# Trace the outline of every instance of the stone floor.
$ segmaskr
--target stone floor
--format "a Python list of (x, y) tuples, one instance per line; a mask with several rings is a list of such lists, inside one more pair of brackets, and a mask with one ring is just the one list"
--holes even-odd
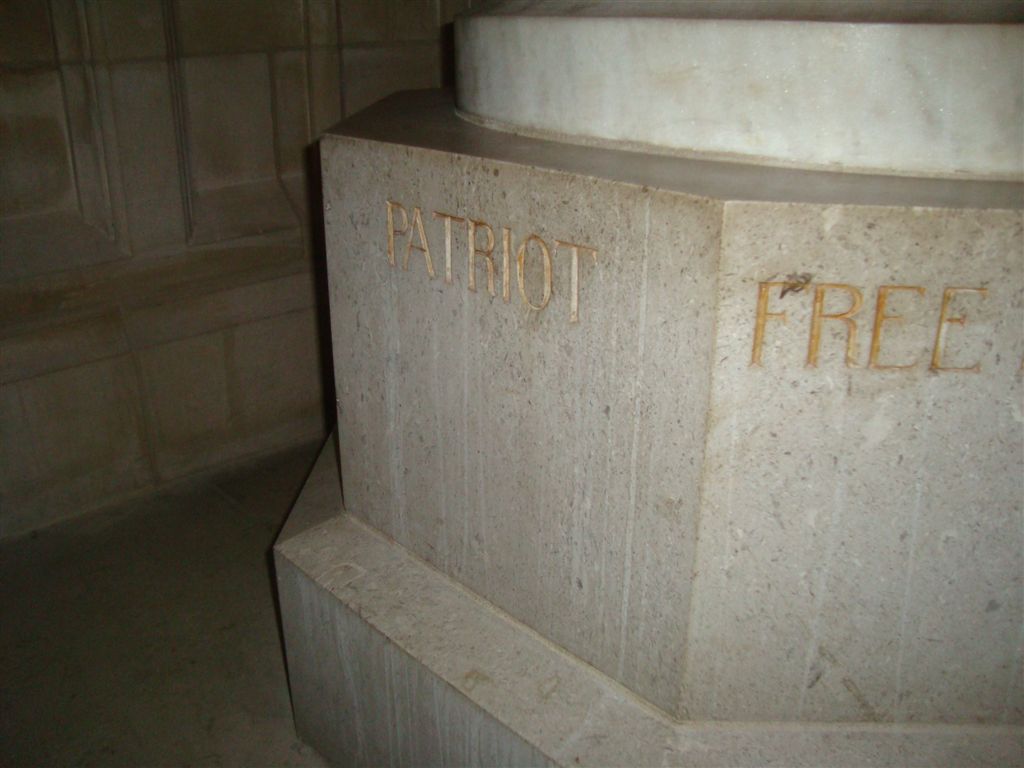
[(231, 472), (177, 486), (159, 495), (47, 529), (30, 536), (0, 543), (0, 765), (322, 766), (323, 760), (294, 736), (268, 550), (316, 455), (318, 446), (308, 445)]

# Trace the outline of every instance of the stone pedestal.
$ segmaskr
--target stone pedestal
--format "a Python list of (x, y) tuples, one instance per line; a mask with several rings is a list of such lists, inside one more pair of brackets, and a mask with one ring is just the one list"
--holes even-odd
[(344, 508), (327, 458), (308, 488), (330, 519), (279, 542), (277, 554), (289, 665), (298, 726), (304, 737), (330, 757), (360, 763), (596, 764), (1009, 764), (1021, 756), (1022, 488), (1022, 189), (1019, 183), (914, 179), (779, 169), (570, 145), (491, 131), (458, 119), (446, 94), (424, 92), (399, 95), (352, 119), (324, 139), (322, 147)]
[(339, 431), (340, 492), (326, 455), (298, 510), (319, 508), (323, 522), (283, 536), (277, 552), (292, 688), (299, 732), (334, 760), (359, 764), (756, 765), (1001, 765), (1022, 762), (1024, 570), (1024, 158), (1023, 35), (1019, 9), (996, 1), (962, 13), (949, 4), (821, 4), (768, 3), (751, 19), (749, 3), (634, 3), (574, 2), (503, 3), (457, 21), (457, 105), (439, 91), (401, 94), (355, 117), (324, 139), (322, 153)]

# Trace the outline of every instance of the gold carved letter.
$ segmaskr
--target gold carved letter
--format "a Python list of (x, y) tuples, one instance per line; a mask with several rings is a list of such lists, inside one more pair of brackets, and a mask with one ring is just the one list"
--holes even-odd
[(880, 354), (881, 337), (884, 323), (889, 320), (902, 321), (904, 317), (897, 315), (885, 314), (888, 294), (893, 291), (901, 291), (914, 292), (921, 296), (925, 296), (925, 288), (918, 286), (892, 285), (883, 285), (878, 288), (870, 348), (868, 367), (872, 369), (883, 370), (895, 370), (912, 368), (917, 361), (901, 365), (881, 365), (878, 361)]
[(576, 323), (579, 319), (579, 252), (581, 249), (590, 253), (596, 265), (597, 261), (597, 249), (588, 246), (556, 240), (556, 249), (562, 245), (571, 249), (571, 262), (570, 285), (571, 294), (570, 323)]
[(503, 257), (502, 282), (502, 296), (505, 303), (509, 303), (511, 294), (510, 254), (511, 252), (511, 231), (509, 227), (502, 227)]
[[(544, 240), (535, 234), (531, 234), (520, 246), (517, 252), (517, 270), (519, 293), (524, 303), (532, 309), (538, 311), (545, 309), (549, 302), (552, 292), (552, 265), (550, 252)], [(531, 242), (539, 243), (543, 260), (544, 275), (543, 298), (540, 305), (533, 305), (527, 296), (525, 285), (525, 260), (528, 247)]]
[[(399, 203), (388, 200), (386, 201), (387, 213), (387, 258), (392, 267), (396, 265), (395, 250), (395, 235), (405, 235), (408, 231), (408, 216), (403, 206)], [(394, 225), (394, 212), (396, 208), (402, 215), (403, 224), (400, 230), (396, 229)]]
[(450, 214), (436, 211), (432, 213), (434, 217), (445, 221), (445, 275), (444, 282), (451, 285), (453, 281), (452, 274), (452, 222), (464, 222), (466, 219)]
[[(495, 244), (495, 240), (493, 230), (486, 222), (469, 219), (467, 224), (468, 230), (467, 236), (468, 248), (468, 290), (476, 292), (475, 265), (475, 259), (478, 255), (483, 257), (486, 261), (488, 290), (491, 296), (495, 296), (494, 277), (494, 264), (492, 254)], [(484, 250), (476, 247), (476, 232), (478, 228), (485, 231), (487, 244)]]
[[(429, 246), (425, 233), (422, 218), (422, 213), (420, 207), (414, 207), (414, 212), (411, 224), (412, 229), (407, 244), (403, 266), (403, 270), (408, 270), (409, 260), (411, 251), (415, 249), (423, 253), (428, 274), (432, 280), (435, 276), (435, 272), (430, 253)], [(415, 245), (413, 242), (413, 233), (418, 235), (421, 245)]]
[(765, 329), (765, 325), (768, 319), (778, 319), (786, 324), (786, 312), (768, 312), (768, 304), (770, 296), (770, 290), (774, 287), (782, 288), (792, 284), (787, 282), (760, 282), (758, 286), (758, 294), (753, 344), (750, 365), (759, 367), (762, 363), (762, 352)]
[[(863, 302), (862, 292), (857, 288), (846, 284), (821, 283), (816, 286), (813, 304), (810, 335), (806, 365), (813, 368), (817, 366), (822, 322), (826, 319), (840, 320), (847, 325), (847, 339), (845, 359), (847, 367), (856, 367), (856, 336), (857, 330), (856, 321), (852, 319), (861, 309)], [(851, 306), (844, 313), (824, 314), (825, 297), (828, 290), (840, 290), (846, 292), (851, 298)]]
[(952, 324), (964, 326), (967, 320), (967, 315), (953, 316), (947, 316), (949, 305), (956, 293), (979, 293), (983, 298), (987, 297), (987, 288), (953, 287), (948, 287), (944, 290), (931, 360), (930, 370), (937, 371), (981, 372), (980, 362), (968, 367), (944, 367), (941, 362), (945, 344), (945, 330), (947, 325)]

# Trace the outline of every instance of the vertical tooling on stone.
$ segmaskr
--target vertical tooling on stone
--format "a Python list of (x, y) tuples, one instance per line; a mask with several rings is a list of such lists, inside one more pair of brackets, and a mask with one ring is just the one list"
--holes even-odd
[(1020, 722), (1024, 714), (1021, 678), (1022, 575), (1024, 568), (1022, 365), (1024, 354), (1024, 247), (1020, 211), (742, 203), (727, 203), (724, 212), (716, 347), (693, 609), (683, 703), (694, 718), (918, 722)]
[(720, 205), (691, 197), (538, 168), (331, 136), (324, 142), (326, 222), (345, 505), (347, 509), (523, 622), (670, 712), (678, 711), (697, 520), (706, 405)]

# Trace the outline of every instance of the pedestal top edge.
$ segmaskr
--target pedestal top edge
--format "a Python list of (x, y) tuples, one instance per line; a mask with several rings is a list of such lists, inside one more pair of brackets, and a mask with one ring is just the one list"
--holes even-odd
[(592, 0), (586, 3), (575, 0), (503, 0), (486, 4), (467, 12), (466, 16), (558, 16), (584, 18), (664, 18), (696, 20), (862, 23), (882, 24), (1000, 24), (1024, 22), (1024, 5), (1014, 0), (977, 0), (972, 3), (964, 3), (959, 0), (908, 0), (886, 1), (840, 0), (825, 3), (818, 0), (716, 0), (633, 0), (627, 3), (614, 0)]
[(325, 133), (323, 138), (342, 137), (413, 147), (578, 174), (723, 201), (1020, 210), (1024, 209), (1024, 183), (891, 176), (794, 169), (717, 160), (708, 160), (566, 143), (490, 129), (458, 118), (452, 93), (443, 89), (399, 92), (346, 119)]

